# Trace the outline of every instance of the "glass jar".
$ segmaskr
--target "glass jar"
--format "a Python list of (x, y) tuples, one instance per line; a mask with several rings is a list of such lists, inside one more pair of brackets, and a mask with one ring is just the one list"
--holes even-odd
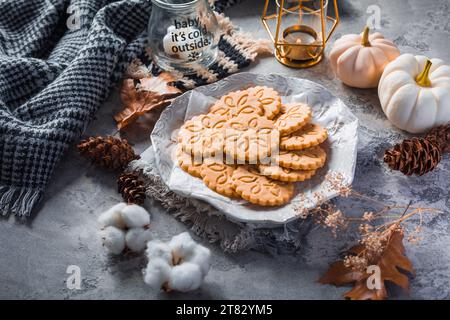
[(207, 0), (152, 0), (152, 11), (149, 23), (148, 32), (153, 61), (161, 68), (165, 70), (176, 70), (186, 74), (194, 73), (199, 66), (207, 67), (215, 61), (217, 56), (218, 37), (218, 26), (216, 18)]

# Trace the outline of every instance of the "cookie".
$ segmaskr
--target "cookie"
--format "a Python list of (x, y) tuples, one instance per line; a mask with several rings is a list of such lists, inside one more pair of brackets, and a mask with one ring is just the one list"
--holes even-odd
[(267, 176), (272, 179), (287, 182), (297, 182), (304, 181), (311, 178), (315, 174), (316, 170), (296, 170), (282, 167), (275, 165), (259, 165), (258, 168), (261, 175)]
[(195, 177), (201, 178), (201, 169), (202, 163), (200, 162), (195, 161), (193, 156), (190, 154), (182, 150), (181, 146), (178, 146), (176, 153), (176, 155), (178, 162), (179, 166), (186, 172)]
[(317, 169), (321, 167), (325, 164), (326, 158), (326, 153), (323, 149), (318, 146), (303, 150), (293, 151), (280, 151), (279, 155), (274, 158), (277, 164), (282, 167), (298, 170), (313, 170)]
[(223, 131), (221, 130), (224, 126), (227, 120), (224, 116), (209, 114), (204, 114), (192, 118), (191, 120), (186, 121), (184, 125), (180, 129), (178, 135), (178, 140), (183, 150), (197, 157), (199, 156), (204, 157), (214, 156), (223, 152)]
[(195, 135), (190, 138), (187, 143), (183, 145), (183, 149), (187, 152), (196, 157), (204, 158), (213, 157), (219, 157), (223, 155), (224, 137), (224, 131), (222, 130), (205, 129), (201, 134)]
[(236, 192), (244, 199), (255, 204), (265, 206), (276, 206), (284, 204), (290, 200), (294, 194), (294, 185), (290, 183), (286, 183), (270, 179), (268, 177), (260, 175), (255, 169), (245, 166), (239, 166), (233, 173), (232, 177)]
[(269, 87), (263, 86), (257, 86), (248, 89), (248, 93), (252, 96), (256, 97), (260, 103), (264, 112), (264, 116), (269, 119), (273, 119), (277, 115), (280, 113), (281, 107), (281, 98), (278, 93), (278, 92), (273, 89)]
[(276, 206), (285, 204), (294, 196), (295, 188), (294, 182), (309, 180), (326, 161), (326, 153), (318, 145), (327, 139), (327, 130), (316, 124), (308, 124), (312, 117), (312, 111), (307, 105), (300, 103), (282, 104), (280, 96), (274, 89), (264, 86), (256, 86), (246, 90), (234, 91), (220, 98), (210, 109), (209, 113), (197, 116), (185, 122), (178, 132), (178, 145), (176, 156), (179, 166), (192, 176), (201, 178), (207, 187), (226, 197), (240, 197), (254, 204), (265, 206)]
[(286, 136), (282, 136), (280, 139), (280, 149), (285, 150), (300, 150), (315, 146), (320, 144), (326, 140), (328, 136), (326, 129), (321, 126), (317, 124), (309, 123), (304, 126), (300, 129)]
[(271, 155), (278, 154), (279, 146), (279, 133), (271, 120), (257, 115), (245, 114), (228, 120), (225, 126), (224, 151), (227, 156), (227, 160), (237, 160), (238, 163), (250, 163), (254, 164), (262, 162), (269, 162)]
[(209, 188), (222, 195), (230, 197), (239, 197), (235, 190), (235, 186), (232, 179), (232, 176), (235, 170), (235, 166), (225, 164), (215, 159), (206, 159), (201, 168), (201, 176), (204, 182)]
[(210, 114), (218, 115), (226, 117), (228, 119), (238, 116), (242, 114), (253, 114), (262, 116), (265, 113), (257, 97), (250, 96), (247, 90), (242, 91), (238, 91), (232, 92), (224, 96), (215, 103), (210, 109)]
[(311, 120), (312, 116), (312, 112), (310, 108), (306, 105), (302, 103), (290, 103), (281, 106), (281, 115), (276, 118), (275, 123), (276, 128), (277, 128), (282, 136), (287, 135), (298, 130), (305, 125)]

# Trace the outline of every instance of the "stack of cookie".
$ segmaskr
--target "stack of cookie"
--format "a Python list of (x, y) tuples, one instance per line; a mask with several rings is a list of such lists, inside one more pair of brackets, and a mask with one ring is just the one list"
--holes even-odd
[(179, 131), (177, 157), (180, 167), (191, 175), (202, 179), (209, 188), (220, 194), (230, 197), (240, 197), (252, 203), (264, 206), (275, 206), (287, 203), (294, 196), (294, 183), (311, 178), (326, 162), (326, 153), (319, 145), (327, 139), (327, 130), (317, 124), (311, 123), (312, 111), (307, 105), (298, 102), (282, 104), (280, 96), (273, 88), (258, 86), (249, 89), (232, 92), (222, 97), (211, 107), (209, 113), (197, 116), (185, 122)]

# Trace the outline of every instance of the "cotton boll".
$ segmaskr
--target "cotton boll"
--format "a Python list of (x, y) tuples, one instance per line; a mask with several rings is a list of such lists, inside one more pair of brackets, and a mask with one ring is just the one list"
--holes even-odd
[(160, 258), (167, 262), (168, 264), (172, 264), (172, 251), (168, 244), (159, 240), (152, 240), (147, 243), (146, 255), (150, 262), (153, 258)]
[(145, 248), (147, 244), (148, 241), (151, 240), (151, 235), (150, 230), (142, 228), (132, 228), (127, 231), (125, 237), (126, 245), (131, 251), (136, 252), (142, 252)]
[[(146, 275), (148, 279), (146, 281), (156, 287), (164, 286), (171, 290), (183, 292), (191, 291), (199, 288), (210, 268), (210, 259), (211, 255), (210, 250), (198, 244), (190, 237), (189, 233), (186, 232), (174, 237), (167, 243), (157, 240), (148, 241), (147, 245), (146, 254), (149, 260), (148, 270)], [(165, 281), (161, 280), (157, 275), (163, 274), (167, 277)], [(163, 262), (165, 267), (161, 267)], [(169, 273), (165, 268), (168, 267)]]
[(173, 237), (172, 238), (169, 243), (174, 245), (186, 243), (192, 244), (196, 245), (194, 241), (188, 232), (184, 232), (182, 233), (177, 235)]
[(126, 226), (129, 228), (143, 227), (149, 225), (150, 223), (150, 216), (146, 209), (138, 205), (132, 204), (134, 205), (128, 205), (123, 208), (121, 212), (122, 218)]
[(125, 249), (125, 232), (113, 226), (109, 226), (104, 229), (100, 231), (101, 238), (103, 244), (110, 253), (118, 255), (119, 254)]
[(125, 226), (124, 222), (122, 218), (121, 213), (122, 209), (126, 207), (127, 205), (128, 204), (122, 202), (114, 206), (108, 210), (104, 212), (99, 216), (98, 221), (100, 224), (102, 228), (110, 226), (114, 226), (118, 228), (123, 229)]
[(186, 292), (198, 289), (202, 285), (203, 276), (199, 266), (192, 263), (187, 262), (176, 266), (172, 268), (171, 276), (168, 283), (170, 289), (182, 292)]
[(125, 226), (122, 219), (120, 212), (112, 211), (106, 211), (101, 215), (99, 216), (98, 221), (100, 224), (102, 228), (110, 226), (114, 226), (123, 229)]
[(171, 274), (171, 266), (167, 262), (160, 258), (154, 258), (149, 261), (144, 272), (144, 282), (152, 288), (159, 291), (162, 287), (162, 285), (168, 281)]
[(210, 263), (211, 253), (209, 249), (198, 244), (195, 248), (194, 253), (190, 259), (189, 258), (189, 262), (193, 263), (199, 266), (202, 272), (203, 276), (207, 276), (206, 275), (209, 271), (210, 267)]
[(191, 237), (188, 232), (185, 232), (175, 236), (170, 240), (169, 245), (171, 248), (175, 256), (179, 259), (179, 258), (188, 259), (193, 253), (194, 249), (197, 244), (196, 243)]

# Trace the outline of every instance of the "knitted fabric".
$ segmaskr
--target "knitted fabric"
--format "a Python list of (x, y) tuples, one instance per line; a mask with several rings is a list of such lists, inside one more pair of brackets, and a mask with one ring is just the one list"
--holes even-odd
[[(103, 0), (4, 0), (0, 2), (0, 215), (14, 214), (21, 217), (29, 216), (41, 198), (56, 166), (72, 142), (77, 140), (113, 87), (122, 77), (130, 62), (146, 50), (146, 30), (151, 10), (151, 0), (107, 1)], [(214, 3), (221, 11), (226, 5), (236, 1), (218, 0)], [(199, 76), (198, 84), (204, 83)], [(239, 67), (246, 62), (238, 62)]]

